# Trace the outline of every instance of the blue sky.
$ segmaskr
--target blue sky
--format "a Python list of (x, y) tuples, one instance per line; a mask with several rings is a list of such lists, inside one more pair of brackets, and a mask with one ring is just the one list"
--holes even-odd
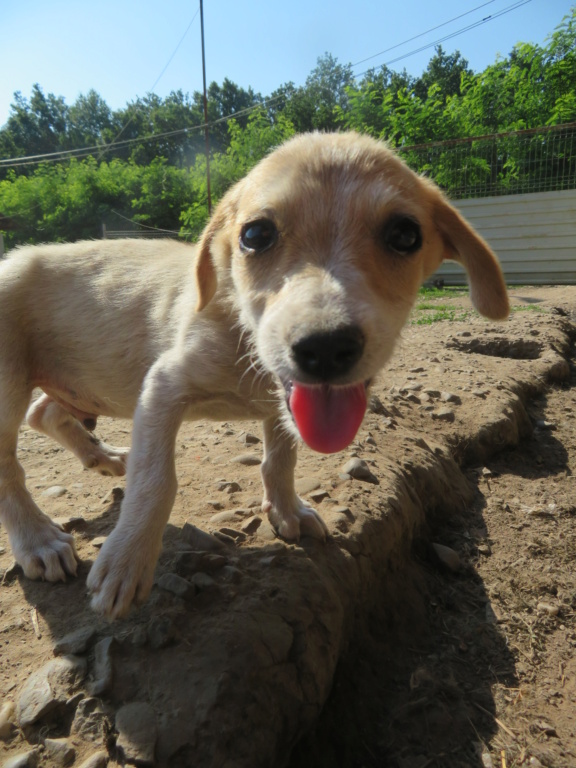
[[(200, 29), (197, 0), (97, 0), (89, 3), (68, 0), (0, 0), (0, 126), (6, 121), (15, 90), (28, 97), (35, 82), (47, 93), (63, 96), (68, 104), (93, 87), (114, 110), (152, 90), (163, 97), (177, 88), (189, 93), (202, 88)], [(458, 16), (462, 18), (354, 67), (355, 74), (387, 62), (512, 6), (519, 0), (442, 0), (442, 4), (423, 0), (380, 2), (373, 0), (303, 0), (204, 0), (207, 78), (221, 83), (225, 76), (266, 96), (284, 82), (303, 83), (320, 55), (328, 51), (341, 62), (354, 64)], [(526, 4), (443, 43), (445, 51), (460, 50), (476, 72), (494, 61), (498, 54), (506, 56), (517, 42), (542, 43), (569, 11), (575, 0), (530, 0)], [(434, 50), (429, 49), (391, 64), (391, 68), (421, 74)]]

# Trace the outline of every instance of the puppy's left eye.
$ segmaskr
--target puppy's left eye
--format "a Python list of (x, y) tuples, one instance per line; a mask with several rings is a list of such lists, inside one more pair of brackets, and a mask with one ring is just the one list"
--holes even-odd
[(278, 232), (274, 223), (267, 219), (260, 219), (244, 225), (241, 231), (239, 241), (241, 250), (246, 253), (261, 253), (274, 245), (278, 237)]
[(415, 252), (421, 248), (423, 242), (421, 228), (417, 221), (407, 216), (396, 216), (389, 221), (384, 229), (383, 237), (385, 246), (399, 255), (409, 255)]

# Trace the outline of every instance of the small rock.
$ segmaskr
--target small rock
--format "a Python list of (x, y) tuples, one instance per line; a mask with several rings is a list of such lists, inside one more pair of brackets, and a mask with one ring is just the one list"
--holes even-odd
[(101, 500), (101, 504), (116, 503), (121, 502), (124, 497), (124, 492), (123, 488), (119, 487), (113, 487)]
[(262, 523), (257, 532), (259, 538), (269, 542), (277, 540), (277, 534), (274, 528), (270, 522), (268, 518), (262, 519)]
[(493, 553), (492, 552), (490, 545), (487, 543), (482, 543), (477, 546), (478, 552), (483, 555), (485, 556), (489, 556)]
[(51, 518), (53, 522), (65, 531), (68, 532), (80, 529), (86, 524), (86, 520), (80, 516), (62, 516), (60, 517)]
[(195, 574), (191, 578), (191, 582), (201, 591), (213, 588), (217, 586), (215, 581), (212, 577), (205, 573), (200, 572)]
[(218, 510), (223, 510), (224, 508), (224, 504), (219, 500), (210, 499), (206, 499), (205, 503), (213, 508), (213, 509)]
[(440, 562), (452, 572), (459, 572), (462, 566), (460, 557), (454, 549), (439, 543), (433, 543), (432, 546)]
[(99, 549), (103, 546), (107, 538), (106, 536), (99, 536), (101, 537), (96, 537), (90, 542), (93, 547)]
[(239, 441), (246, 445), (252, 445), (260, 443), (261, 439), (257, 436), (250, 433), (246, 433), (240, 436)]
[(79, 654), (84, 653), (89, 646), (96, 634), (96, 629), (93, 627), (85, 627), (66, 635), (55, 643), (53, 650), (54, 656), (59, 656), (67, 654)]
[(102, 707), (102, 702), (97, 698), (93, 697), (84, 698), (78, 703), (71, 728), (71, 734), (77, 735), (90, 742), (103, 742), (104, 738), (104, 732), (107, 728), (107, 719)]
[(191, 546), (191, 548), (197, 551), (220, 551), (224, 549), (223, 543), (218, 539), (210, 534), (203, 531), (190, 523), (186, 523), (182, 529), (182, 537), (185, 542)]
[(537, 605), (537, 612), (545, 613), (551, 616), (558, 616), (560, 611), (558, 606), (549, 603), (543, 602), (539, 602)]
[(547, 431), (556, 430), (556, 424), (552, 422), (545, 420), (539, 419), (541, 420), (537, 420), (535, 425), (538, 429)]
[(418, 392), (422, 390), (423, 386), (422, 384), (416, 383), (412, 383), (404, 386), (399, 390), (401, 394), (403, 394), (407, 392)]
[(0, 740), (5, 740), (9, 739), (13, 732), (15, 727), (15, 717), (16, 709), (15, 704), (11, 701), (4, 702), (0, 708)]
[(89, 687), (90, 694), (94, 696), (100, 695), (109, 689), (112, 684), (113, 674), (112, 649), (116, 639), (112, 636), (108, 636), (99, 641), (95, 647), (95, 655), (93, 671), (94, 682)]
[(76, 768), (105, 768), (108, 764), (109, 758), (107, 752), (101, 751), (96, 753), (95, 753), (89, 757), (84, 761)]
[(376, 395), (372, 395), (369, 402), (368, 406), (368, 410), (373, 413), (380, 415), (389, 416), (390, 414), (381, 401)]
[(311, 492), (309, 496), (315, 503), (319, 503), (330, 496), (329, 492), (323, 489), (319, 489)]
[(46, 752), (54, 761), (58, 766), (67, 766), (74, 762), (76, 754), (75, 748), (71, 746), (66, 738), (57, 738), (53, 739), (47, 738), (44, 741), (44, 747)]
[(262, 522), (262, 518), (258, 516), (252, 516), (244, 521), (241, 527), (242, 532), (248, 535), (252, 535), (257, 531), (260, 526)]
[(60, 497), (64, 495), (68, 492), (66, 488), (62, 486), (56, 485), (57, 486), (52, 486), (46, 489), (42, 493), (42, 495), (48, 497), (52, 498), (56, 498)]
[(213, 524), (218, 525), (225, 523), (234, 522), (238, 522), (241, 517), (234, 511), (223, 511), (215, 514), (210, 517), (209, 522)]
[(241, 486), (236, 482), (229, 482), (226, 481), (218, 483), (217, 488), (220, 491), (224, 491), (230, 494), (238, 492), (242, 490)]
[(298, 495), (306, 495), (319, 488), (321, 484), (319, 480), (315, 478), (301, 478), (295, 481), (295, 489)]
[(543, 732), (546, 736), (553, 737), (557, 737), (557, 732), (554, 726), (550, 724), (543, 720), (539, 720), (530, 725), (530, 731), (534, 733)]
[(20, 727), (26, 727), (44, 718), (59, 708), (64, 706), (72, 693), (76, 692), (80, 684), (86, 676), (87, 666), (86, 660), (72, 656), (63, 656), (55, 659), (30, 675), (23, 688), (18, 700), (17, 709), (17, 716)]
[(157, 583), (160, 588), (170, 592), (184, 600), (191, 600), (196, 596), (197, 592), (196, 586), (180, 576), (174, 573), (164, 573), (158, 578)]
[(482, 390), (476, 389), (471, 391), (471, 394), (477, 397), (484, 399), (488, 393), (486, 390)]
[(241, 531), (228, 527), (223, 527), (219, 529), (219, 533), (229, 537), (236, 541), (244, 541), (246, 538), (246, 534)]
[(157, 736), (157, 730), (156, 717), (153, 709), (149, 704), (142, 702), (133, 702), (122, 707), (117, 711), (115, 724), (118, 732), (117, 747), (126, 762), (145, 766), (154, 764), (154, 755)]
[(456, 395), (452, 393), (448, 392), (441, 392), (440, 395), (440, 400), (444, 402), (451, 402), (456, 403), (460, 402), (460, 398)]
[(241, 464), (245, 466), (255, 466), (261, 464), (262, 458), (254, 454), (247, 454), (242, 454), (232, 459), (230, 463), (237, 463)]
[(455, 416), (454, 411), (447, 409), (441, 409), (431, 413), (432, 419), (447, 422), (454, 422)]
[(358, 458), (351, 458), (342, 468), (342, 472), (345, 474), (350, 476), (355, 479), (366, 481), (366, 482), (377, 483), (377, 479), (373, 474), (365, 461)]
[(35, 768), (38, 766), (39, 758), (39, 751), (35, 749), (24, 753), (18, 754), (2, 763), (2, 768)]
[(229, 547), (233, 547), (236, 543), (236, 539), (228, 534), (224, 533), (220, 530), (212, 530), (209, 532), (223, 544)]

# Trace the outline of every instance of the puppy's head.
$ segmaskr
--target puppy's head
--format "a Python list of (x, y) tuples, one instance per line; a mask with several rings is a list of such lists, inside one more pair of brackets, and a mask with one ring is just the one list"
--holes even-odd
[(276, 378), (285, 394), (286, 407), (303, 439), (315, 450), (333, 452), (345, 448), (354, 438), (366, 408), (368, 385), (389, 358), (422, 284), (447, 257), (461, 262), (468, 272), (472, 301), (481, 314), (494, 319), (506, 318), (509, 308), (505, 285), (498, 261), (488, 246), (449, 203), (437, 187), (410, 170), (383, 143), (355, 134), (313, 134), (297, 136), (266, 158), (223, 198), (200, 241), (197, 265), (198, 311), (202, 310), (216, 294), (219, 281), (232, 287), (243, 326), (250, 331), (258, 359)]

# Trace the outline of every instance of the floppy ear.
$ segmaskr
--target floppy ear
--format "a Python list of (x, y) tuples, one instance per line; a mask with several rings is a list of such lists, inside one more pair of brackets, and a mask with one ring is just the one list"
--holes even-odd
[(199, 312), (203, 310), (211, 300), (216, 292), (217, 288), (217, 278), (216, 271), (211, 252), (211, 246), (214, 237), (220, 226), (215, 215), (209, 222), (202, 233), (200, 240), (197, 246), (197, 253), (195, 273), (198, 300), (196, 306), (196, 311)]
[(198, 299), (195, 311), (200, 312), (207, 306), (214, 296), (218, 287), (217, 266), (223, 268), (225, 260), (224, 254), (230, 258), (230, 243), (226, 235), (232, 231), (237, 206), (236, 202), (242, 183), (241, 181), (228, 191), (216, 208), (205, 228), (197, 245), (196, 276), (196, 282)]
[(467, 270), (471, 300), (475, 307), (482, 315), (495, 320), (505, 319), (509, 313), (509, 304), (505, 281), (498, 259), (483, 238), (473, 229), (453, 206), (442, 196), (437, 200), (434, 216), (437, 225), (440, 230), (446, 246), (446, 253), (444, 257), (457, 261)]

